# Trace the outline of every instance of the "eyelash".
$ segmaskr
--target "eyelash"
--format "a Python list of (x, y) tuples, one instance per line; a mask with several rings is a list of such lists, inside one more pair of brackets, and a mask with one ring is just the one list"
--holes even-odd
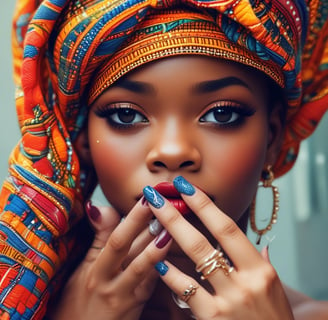
[[(132, 128), (143, 122), (147, 123), (148, 119), (134, 108), (132, 105), (128, 104), (124, 104), (124, 106), (121, 105), (123, 104), (118, 104), (118, 106), (113, 105), (101, 107), (94, 111), (96, 115), (102, 118), (105, 118), (109, 125), (114, 128), (117, 129), (127, 129)], [(123, 123), (122, 119), (119, 119), (120, 115), (122, 112), (121, 116), (125, 116), (122, 113), (128, 111), (132, 111), (132, 115), (133, 119), (130, 122), (134, 121), (136, 117), (140, 116), (141, 120), (137, 123)], [(118, 118), (115, 121), (114, 118)], [(121, 123), (117, 122), (121, 120)]]
[[(255, 112), (254, 108), (230, 101), (217, 102), (214, 106), (213, 106), (200, 117), (199, 122), (215, 126), (220, 128), (237, 127), (242, 124), (243, 124), (246, 118), (252, 116)], [(142, 123), (149, 123), (148, 119), (143, 114), (138, 111), (130, 104), (123, 104), (120, 103), (111, 105), (99, 107), (94, 113), (101, 118), (105, 118), (110, 126), (116, 129), (127, 129), (134, 128)], [(220, 112), (219, 116), (230, 116), (229, 120), (220, 123), (214, 114), (215, 111)], [(133, 118), (125, 123), (124, 123), (120, 117), (120, 116), (129, 116)], [(131, 115), (128, 114), (124, 115), (123, 112), (128, 112), (132, 111)], [(132, 122), (136, 120), (136, 117), (140, 117), (136, 123)], [(204, 120), (206, 117), (209, 117), (213, 119)], [(232, 121), (233, 115), (237, 118)]]
[[(201, 116), (199, 121), (204, 123), (205, 122), (211, 123), (212, 125), (217, 126), (221, 128), (233, 127), (237, 127), (244, 123), (245, 119), (253, 115), (256, 111), (256, 110), (246, 105), (241, 105), (238, 103), (230, 101), (226, 101), (224, 102), (220, 102), (211, 107), (203, 116)], [(222, 112), (221, 115), (225, 116), (227, 115), (233, 117), (233, 113), (238, 118), (232, 121), (230, 119), (223, 123), (220, 123), (218, 119), (214, 121), (204, 121), (205, 117), (216, 111)], [(211, 117), (215, 118), (215, 114)]]

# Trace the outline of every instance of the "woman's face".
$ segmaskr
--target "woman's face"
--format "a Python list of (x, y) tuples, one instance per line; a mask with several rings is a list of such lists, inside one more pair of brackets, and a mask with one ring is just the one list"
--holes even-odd
[(90, 149), (93, 163), (102, 189), (108, 200), (122, 215), (126, 215), (142, 195), (142, 188), (147, 185), (156, 185), (161, 182), (171, 182), (177, 175), (182, 175), (188, 180), (202, 189), (211, 197), (218, 207), (237, 221), (246, 210), (255, 192), (260, 175), (265, 164), (272, 164), (272, 150), (274, 143), (275, 120), (268, 116), (268, 92), (267, 83), (259, 73), (238, 64), (213, 58), (193, 56), (181, 56), (162, 59), (148, 64), (128, 74), (103, 93), (92, 106), (89, 117), (88, 130)]

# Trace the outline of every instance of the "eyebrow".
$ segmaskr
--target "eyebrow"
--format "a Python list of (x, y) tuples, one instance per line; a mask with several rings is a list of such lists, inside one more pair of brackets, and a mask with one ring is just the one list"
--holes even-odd
[[(250, 90), (250, 88), (247, 83), (246, 83), (239, 78), (235, 77), (226, 77), (221, 79), (210, 80), (198, 83), (193, 86), (192, 91), (193, 93), (200, 94), (213, 92), (231, 86), (235, 85), (242, 86)], [(124, 78), (122, 78), (113, 84), (112, 87), (117, 87), (122, 88), (129, 91), (140, 94), (155, 94), (156, 92), (155, 88), (149, 83), (142, 82), (138, 81), (134, 81)]]
[(151, 84), (143, 82), (137, 81), (133, 81), (126, 79), (122, 78), (112, 85), (112, 87), (117, 87), (122, 88), (135, 93), (142, 94), (153, 94), (155, 93), (155, 89), (154, 88)]
[(226, 87), (235, 85), (242, 86), (250, 90), (250, 88), (247, 83), (236, 77), (225, 77), (227, 78), (222, 78), (214, 80), (205, 81), (197, 84), (193, 87), (192, 91), (196, 93), (208, 93), (216, 91), (222, 89)]

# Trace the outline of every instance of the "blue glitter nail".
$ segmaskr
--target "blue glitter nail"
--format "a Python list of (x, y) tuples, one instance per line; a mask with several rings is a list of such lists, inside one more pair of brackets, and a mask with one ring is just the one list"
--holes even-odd
[(161, 276), (164, 276), (167, 272), (169, 268), (168, 267), (164, 262), (161, 261), (159, 262), (155, 265), (155, 269), (158, 271)]
[(159, 192), (158, 192), (153, 188), (149, 186), (148, 186), (144, 188), (143, 191), (144, 196), (148, 202), (156, 208), (161, 208), (164, 204), (165, 203), (164, 199), (160, 194)]
[(186, 179), (181, 176), (179, 176), (175, 178), (173, 182), (174, 186), (180, 193), (191, 196), (192, 195), (195, 193), (195, 189)]

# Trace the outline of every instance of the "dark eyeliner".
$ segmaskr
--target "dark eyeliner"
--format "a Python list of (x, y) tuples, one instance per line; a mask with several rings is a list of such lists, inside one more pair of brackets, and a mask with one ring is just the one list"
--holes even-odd
[(204, 120), (204, 117), (209, 114), (209, 113), (219, 109), (238, 114), (238, 119), (237, 119), (232, 122), (222, 123), (216, 122), (218, 123), (211, 122), (210, 125), (221, 128), (232, 128), (237, 127), (243, 124), (248, 116), (249, 117), (250, 117), (256, 113), (256, 109), (253, 108), (248, 106), (242, 105), (244, 106), (235, 105), (235, 103), (230, 101), (226, 101), (228, 102), (219, 103), (214, 106), (208, 110), (207, 111), (200, 119), (199, 121), (203, 123), (208, 122)]
[(123, 124), (118, 123), (111, 118), (115, 113), (118, 113), (122, 111), (122, 110), (129, 109), (133, 111), (137, 114), (139, 114), (143, 116), (144, 117), (141, 113), (136, 110), (135, 109), (125, 105), (124, 107), (117, 107), (101, 106), (97, 108), (94, 112), (98, 117), (106, 119), (107, 122), (112, 128), (117, 129), (123, 129), (121, 130), (127, 129), (134, 128), (138, 125), (136, 124), (131, 124), (127, 123)]

